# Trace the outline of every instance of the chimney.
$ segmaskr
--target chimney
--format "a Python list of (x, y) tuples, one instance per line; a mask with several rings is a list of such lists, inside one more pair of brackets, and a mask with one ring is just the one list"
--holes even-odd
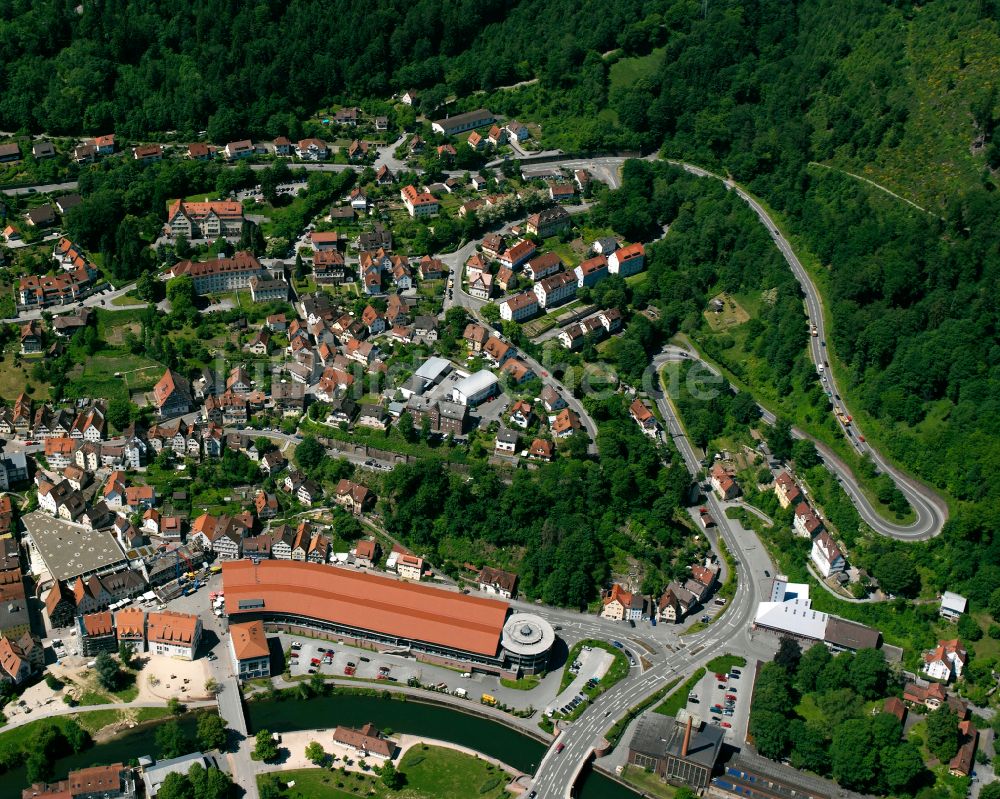
[(693, 723), (693, 717), (688, 715), (681, 752), (681, 758), (687, 758)]

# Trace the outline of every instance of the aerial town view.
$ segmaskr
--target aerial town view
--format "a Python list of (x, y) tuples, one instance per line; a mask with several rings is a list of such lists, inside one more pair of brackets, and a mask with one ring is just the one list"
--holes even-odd
[(505, 2), (354, 0), (171, 4), (0, 0), (0, 799), (1000, 799), (1000, 303), (1000, 3), (995, 0), (512, 0)]

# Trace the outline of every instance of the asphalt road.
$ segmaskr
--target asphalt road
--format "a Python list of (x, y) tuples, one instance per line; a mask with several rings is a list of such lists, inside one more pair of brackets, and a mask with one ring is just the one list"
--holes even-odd
[[(910, 525), (895, 524), (881, 517), (861, 490), (849, 467), (827, 447), (800, 430), (793, 431), (797, 437), (810, 439), (816, 444), (828, 466), (840, 479), (865, 522), (882, 535), (903, 540), (924, 540), (937, 536), (948, 517), (947, 506), (943, 499), (929, 488), (896, 468), (865, 440), (854, 422), (847, 426), (838, 420), (845, 436), (859, 454), (867, 454), (879, 470), (889, 475), (914, 509), (917, 519)], [(805, 298), (809, 323), (815, 326), (817, 335), (810, 337), (810, 355), (815, 365), (824, 365), (821, 378), (832, 393), (833, 409), (851, 417), (826, 356), (826, 322), (819, 292), (788, 241), (760, 203), (732, 180), (693, 165), (676, 161), (669, 161), (693, 174), (722, 181), (748, 204), (768, 230), (802, 288)]]
[[(635, 668), (632, 674), (597, 700), (581, 718), (564, 729), (557, 738), (557, 744), (564, 745), (561, 752), (556, 744), (549, 749), (535, 774), (532, 786), (540, 799), (559, 799), (569, 796), (577, 774), (609, 727), (645, 697), (663, 687), (669, 680), (686, 675), (724, 650), (748, 655), (762, 647), (761, 641), (755, 644), (750, 622), (767, 580), (764, 576), (765, 570), (774, 572), (774, 567), (760, 542), (752, 532), (741, 530), (738, 536), (715, 496), (708, 493), (703, 502), (717, 522), (717, 529), (736, 561), (739, 576), (736, 593), (722, 617), (703, 631), (680, 639), (677, 646), (646, 657), (653, 661), (653, 666), (640, 675)], [(672, 437), (690, 474), (697, 475), (701, 468), (699, 460), (665, 397), (661, 394), (655, 399), (666, 424), (666, 433)], [(668, 352), (661, 362), (672, 359)]]

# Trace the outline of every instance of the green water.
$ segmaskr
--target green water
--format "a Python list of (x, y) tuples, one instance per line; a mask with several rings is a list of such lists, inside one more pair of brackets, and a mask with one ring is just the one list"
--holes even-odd
[[(434, 705), (369, 696), (349, 695), (315, 697), (305, 702), (295, 699), (262, 701), (247, 703), (250, 730), (267, 729), (273, 732), (286, 732), (305, 729), (331, 729), (338, 725), (358, 727), (370, 721), (381, 729), (390, 728), (395, 732), (419, 735), (461, 744), (498, 759), (521, 771), (532, 774), (546, 750), (546, 746), (533, 738), (485, 718)], [(636, 799), (636, 793), (597, 773), (588, 773), (578, 792), (579, 799)]]
[[(285, 732), (303, 729), (332, 729), (335, 725), (360, 726), (367, 722), (402, 733), (416, 734), (462, 744), (496, 758), (522, 771), (532, 773), (547, 749), (541, 742), (496, 722), (443, 707), (411, 701), (407, 702), (368, 696), (337, 695), (310, 699), (307, 703), (297, 699), (273, 700), (248, 704), (248, 721), (252, 730), (266, 728), (274, 732)], [(65, 778), (69, 771), (94, 765), (133, 761), (143, 755), (160, 756), (154, 741), (157, 724), (148, 724), (90, 748), (84, 752), (61, 758), (53, 764), (55, 779)], [(579, 799), (636, 799), (637, 794), (600, 774), (588, 773), (578, 791)], [(0, 775), (0, 799), (20, 799), (22, 789), (28, 785), (24, 768), (18, 768)], [(196, 721), (194, 715), (180, 719), (181, 727), (193, 740)]]

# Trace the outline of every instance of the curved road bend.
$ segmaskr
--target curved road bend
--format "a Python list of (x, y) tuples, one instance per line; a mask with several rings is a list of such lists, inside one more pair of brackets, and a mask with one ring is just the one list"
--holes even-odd
[[(887, 521), (878, 514), (864, 495), (846, 464), (830, 450), (801, 431), (794, 431), (801, 437), (807, 437), (814, 441), (833, 470), (843, 481), (862, 518), (880, 534), (903, 540), (925, 540), (938, 534), (948, 516), (948, 508), (943, 499), (928, 487), (893, 466), (876, 450), (860, 438), (856, 430), (841, 424), (842, 430), (849, 441), (860, 454), (868, 454), (879, 469), (889, 475), (913, 507), (917, 518), (911, 525), (899, 525)], [(825, 366), (823, 375), (834, 398), (834, 410), (849, 416), (849, 411), (837, 386), (835, 375), (828, 367), (825, 352), (826, 333), (824, 317), (819, 292), (789, 243), (767, 212), (757, 200), (732, 180), (688, 163), (668, 159), (669, 163), (679, 166), (694, 175), (720, 180), (746, 202), (766, 227), (772, 239), (784, 257), (804, 292), (809, 322), (816, 327), (817, 335), (810, 337), (810, 354), (815, 364)]]

